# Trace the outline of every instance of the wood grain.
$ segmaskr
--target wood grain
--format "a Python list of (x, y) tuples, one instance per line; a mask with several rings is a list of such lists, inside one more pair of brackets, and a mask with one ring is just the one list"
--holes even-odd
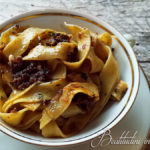
[(118, 30), (124, 34), (125, 33), (131, 34), (136, 40), (136, 45), (134, 46), (134, 50), (137, 56), (139, 62), (144, 69), (150, 81), (150, 0), (54, 0), (20, 0), (21, 1), (15, 0), (0, 0), (0, 23), (20, 13), (32, 10), (43, 8), (61, 8), (74, 10), (82, 12), (89, 14), (94, 15), (104, 20), (112, 25)]

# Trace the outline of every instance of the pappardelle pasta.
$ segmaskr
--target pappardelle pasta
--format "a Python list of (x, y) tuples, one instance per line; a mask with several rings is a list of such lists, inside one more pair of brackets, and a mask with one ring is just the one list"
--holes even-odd
[(40, 134), (45, 137), (68, 137), (74, 135), (82, 129), (97, 116), (98, 116), (110, 99), (120, 101), (127, 90), (127, 85), (124, 81), (120, 80), (118, 64), (114, 56), (111, 48), (112, 42), (112, 36), (108, 33), (99, 34), (91, 31), (87, 28), (65, 23), (65, 26), (70, 30), (71, 34), (56, 31), (49, 29), (44, 29), (36, 27), (22, 27), (17, 25), (9, 29), (1, 34), (0, 45), (0, 117), (7, 123), (12, 126), (21, 130), (29, 130)]

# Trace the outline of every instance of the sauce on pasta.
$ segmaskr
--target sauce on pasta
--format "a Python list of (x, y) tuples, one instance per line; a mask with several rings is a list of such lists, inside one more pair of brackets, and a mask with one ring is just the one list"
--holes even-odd
[(0, 115), (1, 119), (10, 125), (21, 130), (31, 130), (45, 137), (61, 137), (63, 138), (72, 136), (81, 130), (92, 120), (99, 115), (110, 99), (120, 101), (127, 90), (127, 84), (120, 79), (118, 64), (115, 58), (114, 58), (111, 46), (112, 42), (112, 36), (107, 33), (100, 34), (92, 32), (87, 28), (65, 23), (65, 26), (70, 30), (71, 34), (70, 34), (49, 29), (44, 29), (36, 27), (24, 27), (16, 26), (9, 29), (1, 34), (0, 45)]

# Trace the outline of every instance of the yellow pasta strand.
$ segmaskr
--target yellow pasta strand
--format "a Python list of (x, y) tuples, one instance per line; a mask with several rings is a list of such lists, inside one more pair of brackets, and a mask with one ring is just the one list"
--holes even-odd
[(72, 105), (71, 103), (67, 110), (63, 113), (62, 114), (61, 116), (64, 118), (69, 118), (79, 114), (83, 114), (86, 113), (82, 111), (77, 105), (72, 103)]
[(80, 67), (87, 56), (90, 50), (91, 43), (90, 32), (87, 28), (85, 29), (82, 28), (78, 26), (69, 24), (66, 24), (66, 25), (72, 33), (73, 34), (73, 38), (76, 39), (76, 40), (78, 44), (78, 53), (79, 61), (75, 62), (70, 62), (64, 61), (64, 63), (68, 68), (72, 70), (75, 69), (79, 68)]
[(0, 116), (4, 121), (13, 126), (18, 126), (16, 125), (20, 124), (21, 120), (22, 122), (23, 117), (25, 114), (25, 112), (29, 109), (26, 108), (24, 109), (23, 109), (17, 112), (9, 113), (0, 113)]
[(104, 33), (98, 36), (101, 36), (99, 37), (103, 43), (104, 43), (109, 46), (113, 45), (112, 44), (112, 38), (110, 34), (108, 33)]
[(20, 107), (21, 106), (25, 108), (26, 108), (31, 111), (35, 111), (36, 110), (40, 107), (41, 103), (35, 103), (23, 102), (24, 103), (20, 103)]
[(120, 75), (118, 67), (118, 63), (117, 62), (112, 54), (110, 47), (108, 50), (109, 52), (108, 58), (101, 73), (100, 73), (101, 89), (101, 95), (100, 99), (102, 99), (98, 102), (97, 103), (95, 109), (92, 113), (93, 117), (93, 118), (99, 114), (101, 112), (105, 105), (108, 101), (111, 95), (112, 91), (114, 88), (116, 84), (119, 79), (119, 75)]
[(4, 48), (3, 52), (7, 58), (8, 57), (10, 56), (8, 55), (12, 55), (16, 57), (17, 56), (21, 56), (27, 49), (31, 41), (32, 40), (39, 34), (45, 31), (45, 29), (35, 28), (31, 27), (27, 29), (23, 32), (16, 38), (13, 40)]
[(63, 133), (58, 126), (55, 121), (53, 121), (51, 122), (45, 126), (42, 130), (42, 135), (45, 137), (63, 137), (63, 138), (67, 136), (64, 134)]
[(88, 60), (88, 62), (86, 61), (85, 65), (83, 62), (83, 66), (81, 68), (85, 73), (88, 69), (87, 68), (89, 67), (89, 72), (92, 73), (101, 72), (101, 71), (103, 68), (104, 64), (102, 60), (96, 56), (95, 51), (94, 53), (94, 49), (95, 48), (91, 47), (90, 51), (86, 59), (87, 60)]
[(67, 71), (67, 67), (60, 61), (52, 61), (54, 62), (50, 62), (50, 64), (53, 64), (53, 71), (50, 76), (50, 77), (52, 80), (65, 79), (66, 77)]
[(4, 104), (2, 108), (3, 112), (5, 112), (6, 113), (9, 108), (13, 105), (13, 103), (15, 100), (16, 99), (22, 96), (36, 85), (37, 84), (32, 84), (31, 86), (26, 89), (22, 91), (13, 90), (6, 102)]
[[(65, 85), (66, 85), (67, 82), (65, 80), (61, 79), (60, 80), (50, 81), (52, 82), (47, 82), (39, 84), (36, 85), (38, 86), (29, 87), (27, 91), (27, 89), (23, 90), (27, 92), (22, 92), (22, 95), (17, 98), (11, 98), (10, 100), (6, 101), (6, 102), (3, 107), (3, 111), (6, 112), (7, 112), (9, 108), (10, 108), (14, 105), (18, 103), (27, 102), (29, 103), (34, 102), (39, 102), (45, 100), (50, 99), (56, 94), (59, 89), (60, 88)], [(59, 86), (56, 85), (60, 84), (59, 85)]]
[(25, 130), (31, 127), (35, 122), (39, 120), (41, 116), (41, 112), (35, 112), (37, 111), (33, 112), (29, 111), (25, 113), (27, 114), (24, 116), (22, 121), (21, 124), (20, 123), (18, 127), (23, 130)]
[(0, 40), (5, 46), (10, 42), (14, 40), (14, 39), (18, 37), (16, 36), (19, 36), (20, 32), (21, 32), (27, 27), (23, 26), (24, 27), (17, 26), (13, 26), (13, 27), (7, 30), (1, 34), (1, 36)]
[(2, 86), (2, 79), (0, 74), (0, 112), (2, 112), (2, 108), (5, 101), (6, 101), (7, 97), (4, 90)]
[(64, 43), (59, 43), (55, 46), (51, 47), (47, 46), (39, 45), (32, 49), (27, 56), (24, 57), (23, 60), (52, 60), (57, 59), (66, 60), (67, 58), (67, 53), (72, 50), (75, 50), (73, 49), (77, 46), (76, 45), (75, 43), (71, 43), (63, 42)]
[(115, 87), (112, 93), (111, 98), (112, 99), (118, 101), (120, 101), (126, 92), (128, 88), (128, 87), (127, 85), (124, 81), (120, 80)]

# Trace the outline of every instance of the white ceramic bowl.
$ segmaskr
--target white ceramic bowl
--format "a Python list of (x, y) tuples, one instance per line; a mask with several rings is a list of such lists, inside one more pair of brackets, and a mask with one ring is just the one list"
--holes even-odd
[(65, 10), (55, 9), (48, 9), (44, 10), (39, 10), (28, 12), (12, 18), (0, 25), (0, 33), (6, 29), (15, 24), (25, 25), (36, 26), (44, 28), (50, 28), (61, 31), (67, 31), (64, 25), (64, 22), (70, 23), (78, 25), (89, 28), (91, 31), (100, 33), (104, 32), (108, 32), (114, 34), (118, 38), (119, 42), (113, 39), (113, 46), (115, 50), (114, 54), (119, 64), (121, 79), (125, 81), (128, 85), (128, 91), (120, 102), (110, 102), (106, 109), (93, 121), (84, 129), (78, 134), (72, 137), (66, 138), (65, 139), (45, 138), (40, 136), (34, 135), (30, 133), (19, 131), (9, 126), (0, 119), (0, 130), (5, 133), (13, 137), (22, 141), (34, 144), (46, 146), (66, 146), (76, 144), (90, 140), (102, 134), (107, 130), (115, 126), (127, 113), (133, 104), (135, 100), (138, 91), (139, 83), (139, 75), (138, 64), (134, 53), (128, 42), (126, 40), (118, 31), (111, 26), (106, 23), (99, 18), (77, 12)]

